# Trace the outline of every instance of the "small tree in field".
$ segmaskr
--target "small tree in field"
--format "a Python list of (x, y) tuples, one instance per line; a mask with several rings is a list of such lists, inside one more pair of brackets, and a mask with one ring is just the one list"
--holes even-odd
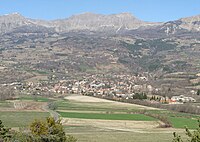
[(200, 89), (197, 90), (197, 95), (200, 95)]
[(32, 133), (33, 137), (37, 139), (41, 142), (75, 142), (78, 140), (72, 136), (66, 136), (64, 129), (60, 120), (56, 121), (51, 117), (50, 117), (45, 120), (47, 121), (36, 120), (30, 125), (31, 135)]
[(6, 142), (10, 140), (11, 136), (10, 129), (5, 127), (0, 119), (0, 142)]

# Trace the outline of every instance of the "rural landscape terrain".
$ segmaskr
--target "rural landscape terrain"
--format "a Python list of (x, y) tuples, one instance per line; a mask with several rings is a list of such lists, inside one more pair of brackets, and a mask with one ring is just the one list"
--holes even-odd
[(20, 131), (24, 130), (36, 119), (44, 119), (50, 116), (56, 120), (60, 119), (66, 134), (74, 136), (80, 142), (169, 142), (173, 140), (173, 132), (178, 132), (186, 141), (185, 130), (185, 126), (193, 130), (198, 128), (198, 119), (200, 119), (200, 24), (200, 16), (189, 17), (167, 22), (146, 22), (139, 19), (128, 13), (105, 15), (90, 13), (85, 13), (64, 19), (49, 21), (32, 19), (24, 17), (18, 13), (7, 14), (0, 16), (0, 119), (6, 127), (8, 127), (15, 131)]

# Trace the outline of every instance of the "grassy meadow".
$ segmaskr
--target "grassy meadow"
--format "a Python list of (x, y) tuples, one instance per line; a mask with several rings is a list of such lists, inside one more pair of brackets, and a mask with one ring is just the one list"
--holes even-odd
[(90, 119), (95, 119), (112, 120), (126, 120), (143, 121), (154, 121), (157, 120), (153, 118), (145, 115), (143, 114), (111, 114), (95, 113), (84, 113), (68, 112), (58, 112), (62, 117), (73, 118)]
[(44, 119), (49, 116), (49, 113), (47, 112), (22, 112), (24, 111), (20, 112), (21, 111), (17, 112), (16, 111), (14, 112), (9, 112), (11, 111), (4, 112), (0, 111), (0, 120), (2, 120), (4, 125), (7, 127), (23, 127), (30, 126), (28, 125), (36, 119)]

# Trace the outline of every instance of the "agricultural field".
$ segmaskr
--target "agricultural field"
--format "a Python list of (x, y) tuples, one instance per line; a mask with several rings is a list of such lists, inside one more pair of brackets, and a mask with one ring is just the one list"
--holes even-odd
[(8, 127), (13, 128), (27, 127), (32, 122), (36, 119), (44, 119), (49, 116), (50, 116), (50, 113), (42, 107), (46, 106), (47, 103), (50, 99), (43, 97), (24, 96), (19, 96), (21, 97), (17, 98), (14, 100), (0, 101), (0, 120), (2, 120), (4, 125)]
[(25, 127), (30, 126), (28, 125), (36, 119), (44, 119), (49, 116), (49, 113), (47, 112), (33, 112), (21, 111), (15, 112), (10, 111), (4, 112), (0, 111), (0, 120), (2, 120), (5, 126), (10, 127)]
[[(123, 142), (121, 141), (128, 142), (171, 142), (173, 138), (172, 134), (170, 133), (159, 133), (157, 132), (153, 133), (149, 132), (145, 133), (132, 132), (92, 132), (91, 131), (92, 135), (89, 133), (74, 134), (72, 135), (78, 138), (80, 142), (115, 142)], [(186, 139), (182, 134), (181, 136)]]
[(155, 119), (151, 117), (143, 115), (144, 114), (111, 114), (95, 113), (85, 113), (69, 112), (57, 112), (63, 117), (72, 118), (89, 119), (94, 119), (111, 120), (126, 120), (143, 121), (155, 121)]
[[(21, 96), (15, 100), (5, 101), (0, 102), (0, 118), (4, 123), (7, 127), (16, 128), (25, 127), (29, 125), (34, 119), (43, 119), (49, 116), (52, 116), (56, 118), (60, 117), (64, 126), (66, 133), (74, 136), (78, 138), (78, 142), (119, 142), (123, 141), (130, 142), (134, 141), (141, 142), (161, 142), (170, 142), (173, 136), (172, 133), (177, 131), (179, 134), (184, 136), (184, 127), (187, 126), (191, 129), (197, 128), (197, 121), (200, 117), (196, 115), (181, 113), (165, 110), (148, 107), (132, 104), (111, 101), (92, 97), (75, 95), (69, 95), (64, 98), (51, 98), (31, 96)], [(160, 126), (165, 123), (155, 117), (157, 115), (164, 117), (173, 125), (169, 128), (161, 128)], [(47, 106), (51, 103), (51, 108)]]
[(18, 98), (17, 99), (17, 100), (21, 100), (22, 101), (26, 100), (40, 102), (48, 102), (52, 99), (46, 97), (34, 96), (22, 96)]
[(0, 101), (0, 109), (7, 108), (12, 108), (13, 107), (12, 103), (11, 103), (7, 101)]
[(200, 118), (190, 117), (192, 118), (178, 117), (169, 117), (169, 119), (171, 122), (173, 127), (178, 128), (185, 128), (187, 126), (189, 128), (193, 129), (197, 128), (198, 124), (197, 120)]
[[(167, 142), (171, 141), (173, 136), (172, 133), (177, 132), (184, 137), (184, 130), (183, 128), (187, 125), (191, 129), (197, 128), (197, 120), (199, 116), (188, 114), (174, 112), (166, 110), (152, 108), (133, 104), (129, 104), (104, 100), (98, 98), (94, 98), (86, 96), (79, 96), (73, 95), (66, 97), (65, 96), (65, 100), (60, 100), (55, 103), (57, 107), (56, 111), (59, 113), (63, 120), (63, 124), (65, 125), (66, 132), (73, 135), (78, 138), (80, 142), (84, 141), (93, 142), (94, 140), (97, 142), (118, 142), (123, 141), (132, 142), (133, 140), (139, 142), (161, 142)], [(162, 122), (156, 118), (151, 117), (155, 115), (159, 115), (166, 118), (172, 124), (172, 128), (161, 128), (159, 127)], [(152, 116), (146, 115), (151, 114)]]

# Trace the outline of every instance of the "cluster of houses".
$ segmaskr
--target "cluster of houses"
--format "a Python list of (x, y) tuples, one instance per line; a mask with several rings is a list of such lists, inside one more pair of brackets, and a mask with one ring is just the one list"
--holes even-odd
[(183, 95), (179, 95), (181, 96), (174, 96), (171, 98), (171, 102), (169, 102), (173, 104), (174, 103), (181, 103), (192, 102), (196, 102), (196, 100), (195, 99), (191, 97), (187, 97)]
[[(108, 96), (114, 99), (122, 98), (123, 99), (134, 99), (135, 95), (135, 94), (139, 93), (152, 94), (152, 92), (154, 92), (158, 90), (158, 89), (151, 86), (151, 85), (147, 84), (148, 80), (148, 77), (143, 76), (139, 75), (140, 76), (122, 75), (114, 75), (110, 76), (100, 75), (93, 75), (89, 76), (84, 77), (84, 79), (80, 80), (60, 80), (59, 82), (50, 84), (47, 82), (42, 82), (44, 83), (39, 82), (35, 83), (31, 82), (23, 83), (17, 82), (9, 84), (16, 87), (14, 88), (23, 91), (36, 92), (37, 95), (40, 95), (45, 92), (51, 93), (68, 94), (77, 94), (93, 96)], [(151, 95), (146, 97), (153, 103), (179, 104), (189, 102), (196, 102), (196, 100), (195, 99), (191, 97), (187, 97), (183, 95), (178, 96), (174, 96), (170, 98), (168, 97), (157, 96), (156, 98), (160, 98), (158, 99), (151, 99)]]
[(195, 101), (197, 100), (192, 97), (187, 97), (183, 95), (179, 95), (181, 96), (172, 96), (171, 98), (167, 97), (160, 97), (160, 99), (158, 100), (160, 103), (173, 104), (180, 104), (192, 102), (191, 103), (197, 102)]
[(153, 87), (152, 86), (145, 83), (141, 85), (139, 85), (135, 82), (141, 81), (145, 81), (144, 82), (148, 80), (147, 77), (141, 76), (135, 77), (137, 76), (123, 75), (115, 75), (111, 77), (104, 76), (98, 75), (94, 75), (92, 76), (86, 77), (82, 80), (77, 81), (75, 80), (71, 80), (61, 81), (57, 84), (54, 86), (53, 91), (57, 93), (73, 93), (85, 95), (94, 95), (92, 96), (101, 95), (113, 95), (121, 97), (132, 97), (134, 92), (149, 92), (153, 91)]

